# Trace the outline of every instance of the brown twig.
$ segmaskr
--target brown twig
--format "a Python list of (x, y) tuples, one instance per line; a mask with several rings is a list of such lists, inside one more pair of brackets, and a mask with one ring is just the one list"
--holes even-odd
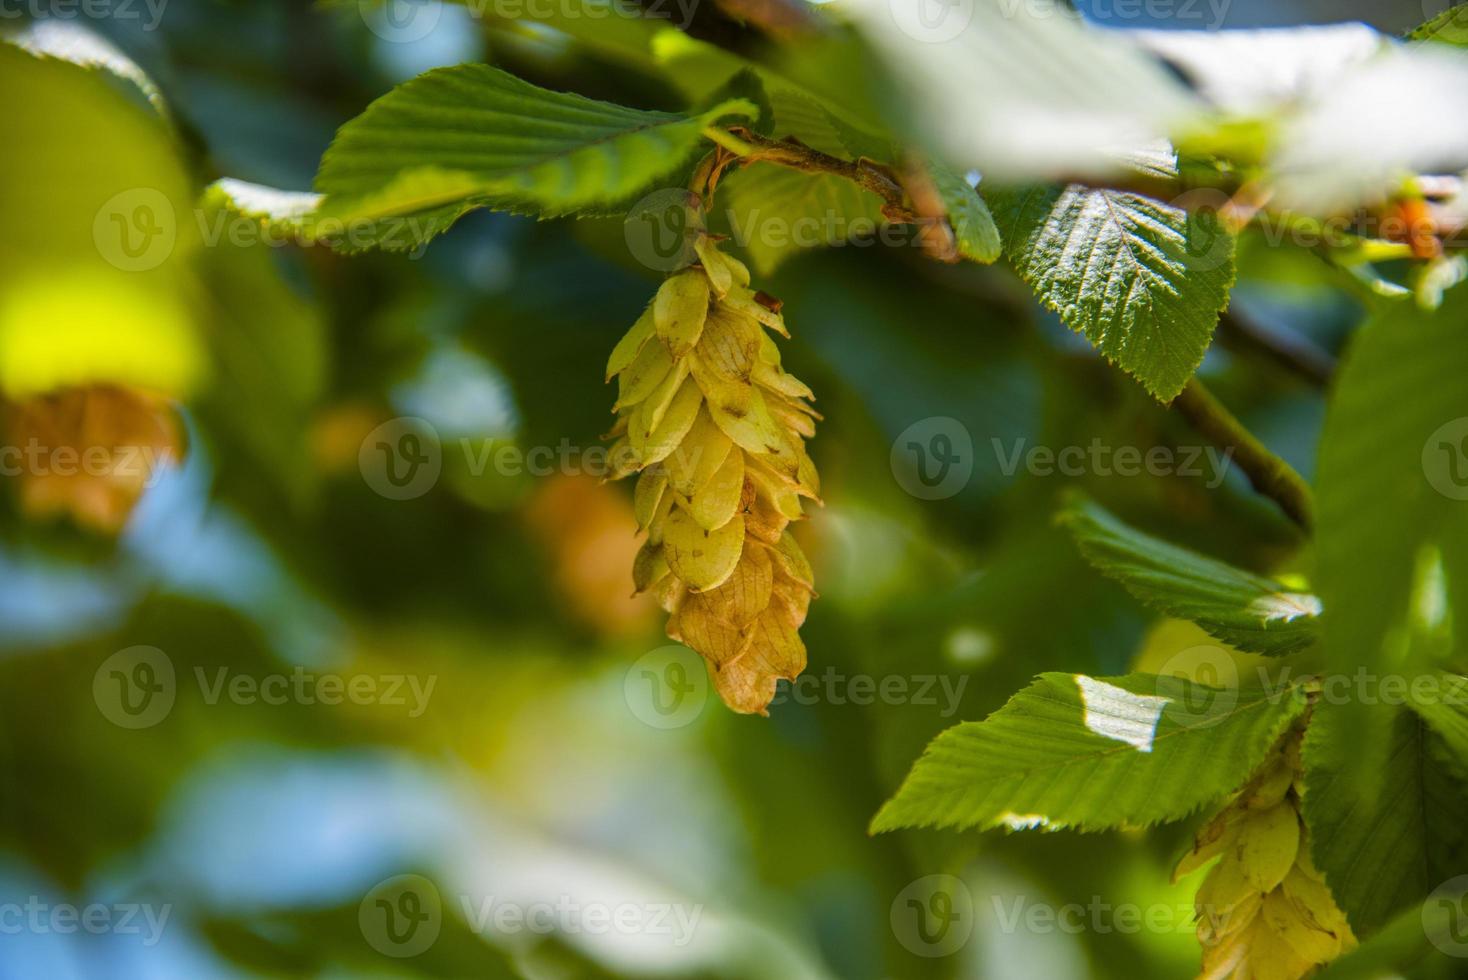
[(883, 199), (889, 219), (916, 221), (901, 182), (893, 170), (887, 165), (864, 158), (853, 161), (844, 160), (808, 146), (793, 137), (779, 140), (764, 136), (742, 127), (733, 127), (728, 131), (740, 140), (752, 146), (755, 150), (742, 158), (742, 163), (767, 162), (804, 172), (833, 174), (853, 182)]
[(1219, 447), (1225, 449), (1249, 479), (1251, 485), (1257, 492), (1274, 500), (1285, 514), (1304, 530), (1310, 530), (1313, 523), (1313, 496), (1308, 484), (1289, 464), (1271, 452), (1195, 377), (1170, 404), (1196, 431)]
[(765, 162), (808, 173), (834, 175), (850, 181), (881, 199), (881, 214), (890, 223), (916, 226), (919, 230), (919, 241), (925, 254), (942, 262), (953, 263), (960, 259), (956, 235), (949, 220), (947, 209), (939, 199), (924, 168), (917, 161), (907, 161), (900, 172), (893, 166), (863, 157), (850, 161), (817, 150), (792, 137), (776, 140), (739, 127), (729, 129), (729, 135), (743, 148), (743, 152), (726, 151), (742, 166)]
[[(698, 178), (708, 196), (727, 166), (766, 162), (809, 173), (832, 174), (851, 181), (882, 199), (884, 215), (893, 222), (921, 224), (933, 220), (916, 207), (904, 180), (889, 166), (864, 158), (847, 161), (808, 146), (793, 138), (775, 140), (742, 127), (731, 127), (727, 134), (739, 143), (736, 150), (721, 145), (700, 165)], [(1239, 422), (1195, 377), (1170, 404), (1203, 436), (1230, 453), (1257, 492), (1275, 501), (1290, 519), (1307, 532), (1313, 523), (1313, 496), (1307, 483), (1291, 466), (1274, 454)], [(1334, 369), (1333, 359), (1312, 347), (1267, 335), (1236, 315), (1224, 314), (1227, 331), (1313, 381), (1325, 384)], [(1131, 186), (1109, 188), (1167, 199), (1167, 192), (1182, 189), (1178, 182), (1143, 176)]]

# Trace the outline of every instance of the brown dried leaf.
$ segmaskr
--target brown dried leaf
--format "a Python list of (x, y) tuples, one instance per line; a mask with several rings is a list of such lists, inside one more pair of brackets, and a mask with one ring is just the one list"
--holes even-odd
[(745, 630), (771, 603), (774, 580), (773, 567), (767, 548), (747, 541), (743, 554), (733, 573), (723, 585), (702, 595), (712, 614), (726, 624), (740, 630)]

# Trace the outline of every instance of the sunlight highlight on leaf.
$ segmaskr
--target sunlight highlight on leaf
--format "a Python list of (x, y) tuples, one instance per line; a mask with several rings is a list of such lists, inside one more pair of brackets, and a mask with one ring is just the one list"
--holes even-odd
[(1080, 690), (1085, 710), (1084, 726), (1097, 734), (1132, 745), (1141, 752), (1150, 753), (1163, 710), (1170, 702), (1170, 698), (1136, 694), (1084, 675), (1074, 677)]

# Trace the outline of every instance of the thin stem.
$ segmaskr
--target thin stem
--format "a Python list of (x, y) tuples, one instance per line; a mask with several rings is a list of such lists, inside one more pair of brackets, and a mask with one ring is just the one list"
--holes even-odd
[(755, 147), (738, 136), (732, 131), (725, 130), (717, 127), (710, 126), (704, 128), (703, 133), (709, 140), (739, 156), (746, 156), (756, 151)]
[(905, 191), (889, 167), (864, 158), (848, 161), (822, 152), (793, 139), (775, 140), (741, 127), (734, 127), (729, 133), (749, 146), (749, 152), (740, 154), (746, 163), (767, 162), (810, 173), (829, 173), (851, 181), (882, 198), (887, 207), (888, 217), (898, 221), (899, 214), (915, 222)]
[(1269, 329), (1230, 309), (1222, 314), (1220, 321), (1220, 337), (1227, 343), (1259, 352), (1298, 376), (1319, 386), (1328, 384), (1336, 368), (1336, 359), (1307, 339), (1283, 328)]
[(1192, 378), (1171, 404), (1200, 434), (1228, 452), (1246, 475), (1255, 490), (1275, 501), (1286, 515), (1305, 531), (1313, 526), (1313, 495), (1307, 483), (1290, 465), (1267, 449), (1222, 403), (1217, 400), (1197, 378)]

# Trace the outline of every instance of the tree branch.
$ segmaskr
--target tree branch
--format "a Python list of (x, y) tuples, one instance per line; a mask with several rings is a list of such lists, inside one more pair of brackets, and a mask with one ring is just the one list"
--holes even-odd
[(724, 170), (731, 165), (743, 166), (764, 162), (811, 174), (830, 174), (849, 181), (882, 200), (881, 213), (888, 222), (916, 226), (919, 230), (919, 242), (925, 254), (941, 262), (956, 263), (961, 257), (947, 211), (925, 170), (913, 160), (900, 172), (893, 166), (862, 157), (852, 162), (817, 150), (792, 137), (777, 140), (738, 126), (723, 130), (713, 126), (704, 132), (718, 147), (697, 169), (691, 187), (708, 203)]
[(1292, 333), (1267, 328), (1231, 309), (1223, 313), (1220, 319), (1220, 337), (1224, 342), (1259, 353), (1307, 381), (1322, 387), (1328, 384), (1336, 368), (1336, 359), (1307, 339)]
[(822, 152), (791, 138), (779, 140), (764, 136), (742, 127), (730, 127), (729, 132), (750, 148), (742, 157), (741, 163), (768, 162), (804, 172), (832, 174), (853, 182), (881, 198), (890, 219), (915, 221), (919, 218), (912, 212), (903, 185), (891, 167), (865, 158), (849, 161)]
[(1268, 449), (1234, 417), (1195, 376), (1171, 403), (1171, 407), (1184, 417), (1195, 430), (1219, 447), (1225, 449), (1246, 475), (1255, 491), (1275, 501), (1286, 515), (1307, 532), (1313, 525), (1313, 497), (1310, 487), (1291, 466)]

